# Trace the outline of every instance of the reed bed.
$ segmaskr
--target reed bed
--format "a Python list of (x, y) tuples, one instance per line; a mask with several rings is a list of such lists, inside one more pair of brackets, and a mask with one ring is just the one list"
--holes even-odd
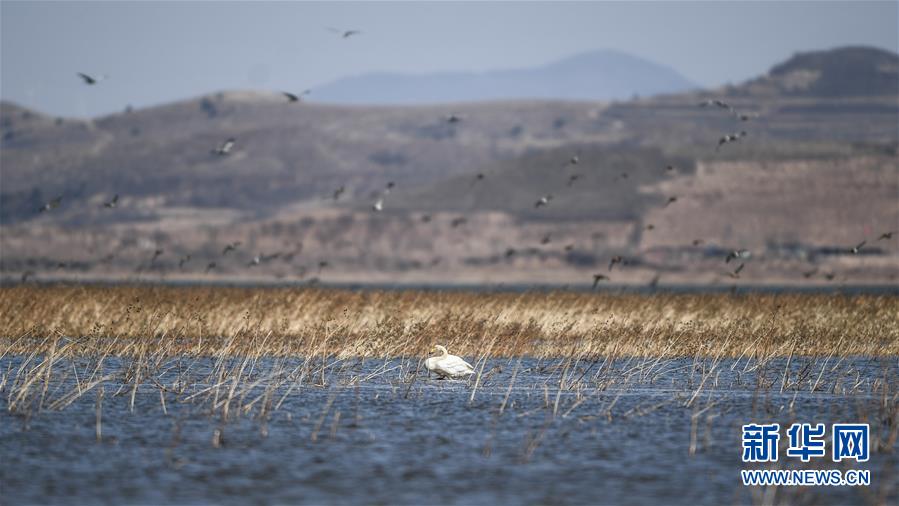
[(763, 358), (801, 356), (899, 356), (899, 298), (887, 295), (793, 294), (624, 294), (568, 292), (527, 292), (523, 293), (353, 290), (321, 288), (272, 288), (60, 285), (0, 287), (0, 354), (50, 354), (64, 337), (67, 356), (136, 356), (301, 357), (330, 356), (335, 358), (424, 356), (434, 344), (444, 344), (455, 354), (482, 357), (728, 357)]

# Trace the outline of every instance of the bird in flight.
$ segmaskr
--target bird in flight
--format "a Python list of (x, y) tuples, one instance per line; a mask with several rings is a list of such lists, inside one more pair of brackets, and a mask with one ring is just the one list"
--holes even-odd
[(116, 194), (111, 201), (105, 202), (103, 205), (104, 208), (116, 208), (119, 197), (119, 196), (120, 195)]
[(709, 99), (699, 104), (700, 107), (707, 107), (714, 106), (731, 111), (733, 111), (733, 109), (730, 105), (723, 101), (719, 99)]
[(725, 259), (725, 263), (729, 263), (732, 259), (733, 260), (740, 258), (748, 258), (750, 254), (749, 250), (743, 249), (739, 250), (734, 250), (729, 253), (728, 254)]
[(670, 172), (675, 170), (675, 167), (672, 165), (667, 165), (666, 167), (666, 171)]
[(863, 240), (863, 241), (852, 248), (851, 247), (850, 252), (853, 254), (858, 254), (862, 248), (866, 245), (866, 240)]
[(101, 76), (96, 78), (91, 76), (87, 74), (81, 73), (80, 72), (76, 74), (83, 80), (85, 84), (90, 85), (94, 85), (107, 77), (105, 76)]
[(287, 92), (281, 92), (287, 98), (289, 103), (299, 102), (302, 98), (302, 97), (311, 93), (311, 90), (307, 89), (302, 91), (299, 95), (293, 93)]
[(595, 289), (598, 285), (600, 281), (607, 281), (611, 279), (606, 275), (597, 273), (598, 274), (593, 274), (593, 283), (592, 288)]
[(618, 264), (623, 262), (623, 257), (619, 255), (615, 256), (611, 259), (608, 268), (609, 272), (610, 271), (612, 270), (615, 264)]
[(727, 134), (723, 136), (719, 139), (718, 144), (715, 151), (718, 151), (722, 145), (740, 140), (741, 138), (746, 136), (748, 134), (744, 131), (738, 132), (740, 133)]
[(575, 246), (574, 244), (569, 244), (564, 247), (564, 251), (569, 252), (573, 251), (573, 250)]
[(742, 270), (743, 269), (745, 264), (741, 263), (733, 272), (729, 272), (728, 274), (731, 278), (735, 279), (739, 279), (739, 275)]
[(232, 150), (235, 144), (236, 140), (233, 138), (229, 138), (222, 143), (220, 147), (212, 150), (211, 153), (216, 155), (223, 156), (228, 155)]
[(582, 174), (572, 174), (569, 178), (567, 184), (568, 188), (569, 187), (573, 186), (574, 182), (575, 182), (582, 177)]
[(347, 30), (342, 30), (337, 28), (329, 27), (328, 26), (328, 30), (332, 32), (337, 33), (341, 38), (346, 39), (354, 35), (357, 35), (363, 33), (359, 30), (353, 30), (355, 29)]
[(694, 239), (692, 242), (693, 247), (701, 245), (705, 242), (701, 239)]
[(880, 240), (890, 240), (897, 231), (889, 231), (879, 235), (881, 236), (877, 239)]
[(541, 239), (540, 243), (541, 245), (545, 245), (550, 243), (551, 241), (551, 234), (547, 234)]
[(578, 165), (580, 161), (579, 156), (579, 154), (575, 154), (562, 166), (565, 166)]
[(232, 251), (234, 251), (243, 243), (240, 241), (235, 241), (235, 242), (227, 244), (223, 250), (222, 253), (223, 256)]
[(345, 192), (345, 186), (341, 186), (335, 190), (334, 191), (332, 196), (335, 201), (339, 199), (341, 195)]
[(217, 266), (216, 262), (212, 261), (207, 264), (205, 271), (205, 273), (209, 273), (209, 272), (217, 267)]
[(759, 113), (743, 113), (737, 114), (735, 111), (735, 114), (740, 120), (741, 121), (745, 122), (759, 117)]
[(456, 228), (466, 223), (467, 223), (467, 219), (464, 217), (457, 217), (451, 221), (451, 226), (452, 228)]
[(676, 196), (671, 196), (673, 197), (669, 197), (666, 203), (663, 207), (667, 207), (678, 200)]
[(656, 227), (652, 224), (649, 224), (645, 226), (645, 230), (650, 231), (654, 230), (655, 228)]
[(43, 205), (38, 211), (41, 212), (46, 212), (56, 208), (61, 204), (62, 195), (60, 195), (48, 202)]
[(383, 198), (379, 198), (373, 205), (372, 207), (373, 211), (377, 212), (381, 212), (383, 210), (384, 200)]
[(506, 250), (505, 255), (506, 258), (509, 258), (515, 255), (516, 254), (516, 250), (515, 249), (510, 247)]
[(157, 258), (163, 254), (165, 250), (161, 249), (156, 249), (151, 259), (151, 264), (153, 264)]
[(807, 279), (813, 276), (817, 273), (819, 269), (815, 266), (812, 270), (806, 271), (802, 273), (803, 277)]
[(444, 115), (444, 119), (447, 123), (451, 124), (455, 124), (461, 122), (463, 118), (463, 116), (453, 113), (450, 114), (445, 116)]
[(541, 196), (538, 201), (535, 202), (534, 207), (537, 208), (544, 206), (547, 206), (549, 202), (554, 198), (551, 194), (546, 194), (548, 195)]
[(184, 264), (190, 261), (191, 257), (189, 254), (182, 257), (179, 260), (179, 265), (178, 263), (179, 270), (183, 268)]

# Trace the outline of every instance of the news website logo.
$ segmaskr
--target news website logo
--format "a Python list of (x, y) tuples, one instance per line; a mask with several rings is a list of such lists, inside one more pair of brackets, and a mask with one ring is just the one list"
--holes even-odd
[[(740, 471), (745, 486), (781, 485), (790, 486), (870, 486), (871, 479), (870, 470), (858, 469), (839, 470), (835, 469), (758, 469)], [(780, 427), (779, 423), (759, 424), (753, 423), (742, 426), (742, 461), (746, 463), (762, 463), (777, 462), (779, 458)], [(870, 457), (869, 424), (831, 424), (830, 438), (832, 462), (853, 460), (858, 463), (867, 462)], [(804, 463), (827, 456), (825, 424), (794, 423), (785, 431), (789, 442), (785, 452), (786, 457), (800, 460)]]

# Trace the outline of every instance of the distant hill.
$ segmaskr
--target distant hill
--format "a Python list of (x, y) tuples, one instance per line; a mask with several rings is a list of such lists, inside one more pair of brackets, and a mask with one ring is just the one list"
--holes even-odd
[[(899, 263), (894, 243), (876, 240), (877, 234), (896, 228), (899, 91), (888, 88), (894, 54), (877, 50), (848, 48), (794, 56), (759, 78), (735, 86), (615, 101), (503, 100), (434, 105), (353, 105), (287, 101), (281, 94), (255, 91), (228, 91), (88, 120), (56, 118), (0, 101), (0, 280), (34, 271), (38, 279), (54, 276), (205, 276), (343, 277), (347, 280), (393, 280), (400, 272), (410, 280), (587, 280), (615, 254), (628, 256), (627, 269), (613, 274), (649, 282), (658, 271), (687, 283), (732, 279), (720, 265), (728, 247), (752, 248), (754, 255), (745, 276), (803, 282), (816, 255), (830, 255), (817, 276), (839, 269), (844, 277), (864, 272), (868, 281), (885, 282)], [(722, 97), (736, 112), (697, 104)], [(748, 135), (719, 148), (721, 135), (741, 131)], [(278, 260), (248, 268), (255, 255), (277, 255)], [(867, 259), (846, 252), (865, 238)], [(226, 156), (213, 151), (232, 136), (237, 141)], [(223, 256), (224, 243), (241, 241), (241, 250)], [(37, 210), (60, 195), (60, 205), (45, 213)], [(543, 195), (553, 195), (548, 205), (534, 206)], [(382, 213), (372, 209), (383, 198)]]
[(314, 100), (339, 103), (373, 104), (409, 104), (444, 103), (518, 99), (607, 100), (685, 91), (697, 87), (673, 69), (619, 51), (601, 50), (581, 54), (534, 68), (492, 71), (477, 73), (453, 72), (416, 75), (389, 73), (374, 73), (341, 79), (317, 88), (314, 93)]
[(768, 74), (729, 91), (738, 94), (752, 94), (824, 97), (863, 97), (896, 95), (899, 90), (899, 54), (882, 49), (869, 47), (843, 47), (829, 50), (798, 53), (786, 61), (772, 67)]

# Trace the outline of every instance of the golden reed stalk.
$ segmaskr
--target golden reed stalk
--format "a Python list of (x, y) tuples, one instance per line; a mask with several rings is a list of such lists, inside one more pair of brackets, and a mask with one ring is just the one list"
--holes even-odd
[(786, 294), (627, 294), (552, 292), (503, 293), (353, 290), (320, 288), (271, 288), (61, 285), (0, 287), (0, 354), (50, 353), (58, 343), (52, 336), (67, 338), (67, 355), (117, 355), (298, 356), (377, 357), (425, 355), (433, 344), (444, 344), (454, 353), (469, 356), (597, 357), (604, 356), (671, 357), (682, 356), (731, 357), (822, 356), (899, 356), (899, 297), (884, 295)]

